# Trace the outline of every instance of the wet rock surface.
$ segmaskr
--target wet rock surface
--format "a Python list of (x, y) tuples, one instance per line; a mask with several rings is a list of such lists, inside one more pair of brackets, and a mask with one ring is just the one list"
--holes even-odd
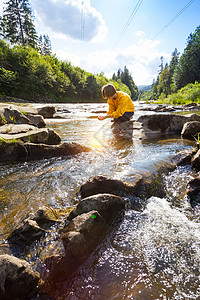
[(107, 224), (111, 224), (112, 222), (122, 209), (125, 209), (125, 201), (121, 198), (117, 196), (108, 194), (98, 194), (100, 195), (91, 196), (87, 198), (81, 200), (74, 210), (69, 214), (68, 220), (70, 221), (76, 217), (77, 216), (83, 214), (81, 213), (86, 213), (92, 210), (94, 210), (98, 211), (101, 216), (103, 217)]
[(19, 259), (13, 256), (5, 255), (0, 255), (0, 300), (12, 300), (16, 299), (25, 300), (30, 299), (30, 295), (37, 292), (37, 287), (39, 280), (39, 274), (30, 270), (28, 263), (24, 260)]
[(187, 194), (190, 200), (191, 205), (194, 206), (200, 203), (200, 177), (198, 177), (193, 179), (188, 183), (187, 188)]
[(186, 138), (194, 140), (194, 136), (199, 132), (200, 132), (200, 122), (198, 121), (192, 121), (190, 122), (186, 122), (183, 127), (181, 132), (181, 136), (184, 138)]

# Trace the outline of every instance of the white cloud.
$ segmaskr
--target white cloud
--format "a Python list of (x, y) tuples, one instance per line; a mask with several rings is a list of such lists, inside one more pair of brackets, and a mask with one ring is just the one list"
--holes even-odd
[(86, 70), (93, 73), (100, 73), (102, 70), (108, 78), (112, 77), (113, 73), (116, 73), (119, 68), (123, 69), (125, 64), (132, 75), (134, 81), (137, 85), (150, 84), (152, 83), (153, 79), (157, 77), (159, 68), (160, 61), (160, 57), (163, 56), (166, 63), (170, 60), (171, 54), (159, 51), (158, 48), (159, 42), (145, 39), (140, 39), (137, 43), (124, 49), (114, 50), (97, 51), (88, 53), (89, 54), (80, 58), (80, 54), (72, 53), (67, 49), (63, 49), (57, 52), (58, 57), (63, 60), (69, 60), (73, 65), (77, 65)]
[(136, 30), (135, 35), (141, 37), (145, 36), (145, 32), (141, 31), (137, 31)]
[(73, 39), (78, 40), (83, 40), (87, 42), (92, 41), (96, 41), (101, 40), (105, 36), (107, 32), (107, 28), (104, 20), (101, 14), (94, 9), (90, 4), (90, 0), (41, 0), (31, 0), (32, 4), (35, 11), (35, 15), (43, 25), (49, 28), (54, 32), (58, 34), (62, 34)]
[(5, 6), (4, 1), (2, 0), (0, 0), (0, 15), (1, 17), (3, 13), (3, 9)]

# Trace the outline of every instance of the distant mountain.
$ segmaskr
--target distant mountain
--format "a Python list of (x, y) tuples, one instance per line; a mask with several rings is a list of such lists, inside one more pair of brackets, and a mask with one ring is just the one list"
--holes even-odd
[(138, 86), (139, 91), (150, 91), (152, 87), (152, 85), (142, 85)]

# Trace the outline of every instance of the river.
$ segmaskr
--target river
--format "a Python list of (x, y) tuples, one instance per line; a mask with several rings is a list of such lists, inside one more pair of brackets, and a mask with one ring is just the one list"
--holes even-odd
[[(145, 209), (141, 212), (126, 210), (125, 214), (115, 225), (108, 236), (82, 267), (74, 275), (71, 281), (61, 286), (58, 292), (58, 299), (82, 300), (89, 299), (99, 300), (144, 299), (200, 299), (200, 237), (199, 208), (191, 209), (184, 193), (187, 183), (194, 172), (188, 167), (180, 167), (164, 177), (168, 197), (162, 199), (154, 197), (149, 198)], [(77, 155), (73, 157), (62, 157), (9, 164), (3, 162), (0, 166), (0, 237), (2, 242), (27, 213), (36, 211), (40, 206), (45, 205), (55, 208), (69, 207), (76, 204), (80, 199), (78, 193), (81, 185), (94, 176), (101, 175), (130, 182), (138, 174), (150, 173), (155, 171), (159, 165), (168, 160), (178, 151), (193, 147), (191, 142), (177, 138), (142, 141), (134, 138), (130, 141), (118, 140), (113, 136), (110, 127), (110, 120), (98, 121), (96, 111), (106, 111), (106, 104), (57, 104), (57, 119), (47, 120), (47, 126), (56, 130), (61, 137), (62, 141), (75, 141), (91, 148), (91, 152)], [(134, 119), (148, 112), (140, 111), (144, 104), (136, 102)], [(40, 259), (40, 250), (29, 258), (29, 262), (37, 264)], [(67, 119), (58, 118), (62, 116)]]

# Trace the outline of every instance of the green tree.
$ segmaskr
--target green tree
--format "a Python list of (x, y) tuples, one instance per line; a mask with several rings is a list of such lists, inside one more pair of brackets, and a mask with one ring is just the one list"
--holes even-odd
[(33, 18), (31, 9), (30, 4), (28, 0), (10, 0), (5, 3), (6, 7), (3, 12), (3, 17), (1, 21), (1, 31), (4, 38), (9, 40), (12, 45), (17, 43), (24, 46), (29, 45), (34, 48), (38, 47), (37, 46), (37, 36), (34, 24), (33, 23)]
[(121, 82), (125, 84), (129, 89), (131, 93), (131, 97), (133, 100), (137, 100), (139, 92), (138, 93), (138, 89), (133, 80), (133, 79), (126, 66), (125, 65), (123, 73), (122, 71), (121, 74)]
[(174, 82), (177, 89), (179, 89), (183, 87), (189, 83), (195, 83), (195, 81), (200, 81), (200, 26), (198, 26), (193, 34), (190, 34), (187, 41), (187, 45), (180, 59), (174, 75)]
[(52, 53), (51, 41), (50, 40), (48, 35), (40, 35), (38, 41), (38, 49), (40, 53), (40, 54), (47, 55), (51, 55)]
[(178, 65), (180, 52), (175, 48), (175, 49), (172, 53), (171, 62), (170, 60), (169, 69), (169, 83), (170, 87), (169, 90), (170, 92), (174, 92), (175, 91), (175, 87), (174, 84), (173, 79), (175, 72), (176, 69)]

